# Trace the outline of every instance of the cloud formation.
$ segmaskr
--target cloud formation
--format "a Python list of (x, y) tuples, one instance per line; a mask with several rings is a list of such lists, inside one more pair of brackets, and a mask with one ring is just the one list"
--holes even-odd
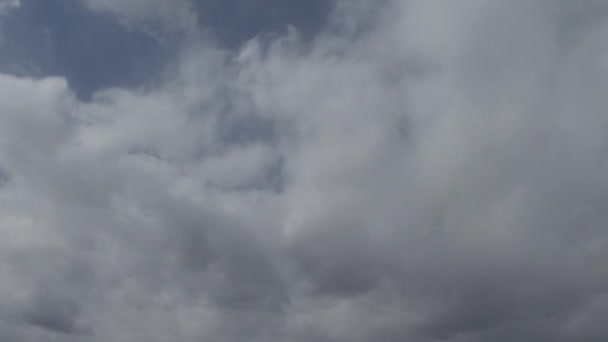
[[(603, 319), (608, 311), (608, 231), (607, 99), (608, 83), (608, 6), (602, 2), (530, 1), (399, 1), (335, 0), (325, 25), (308, 40), (294, 27), (278, 33), (258, 35), (236, 50), (219, 47), (190, 25), (174, 61), (159, 73), (159, 83), (146, 87), (101, 89), (88, 102), (78, 98), (62, 76), (39, 79), (0, 74), (0, 263), (0, 338), (4, 341), (294, 341), (298, 342), (387, 341), (604, 341), (608, 335)], [(140, 1), (90, 2), (93, 9), (118, 11), (125, 16), (156, 15), (165, 31), (188, 24), (198, 16), (191, 2)]]

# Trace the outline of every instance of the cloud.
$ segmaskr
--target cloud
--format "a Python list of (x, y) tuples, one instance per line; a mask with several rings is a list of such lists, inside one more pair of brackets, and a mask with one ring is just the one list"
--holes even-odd
[[(607, 57), (605, 5), (594, 1), (577, 6), (559, 1), (382, 1), (337, 1), (326, 26), (309, 42), (295, 29), (274, 36), (260, 35), (236, 51), (223, 49), (201, 37), (182, 47), (170, 69), (159, 71), (163, 82), (145, 89), (107, 89), (96, 93), (89, 102), (78, 99), (62, 77), (32, 79), (0, 75), (0, 253), (0, 334), (8, 340), (91, 341), (463, 341), (601, 341), (608, 336), (600, 318), (606, 312), (607, 202), (606, 126)], [(89, 3), (96, 8), (155, 16), (179, 28), (181, 17), (165, 12), (186, 9), (186, 1), (169, 10), (162, 1)]]
[(20, 0), (3, 0), (1, 1), (0, 2), (0, 13), (4, 13), (6, 11), (20, 6)]

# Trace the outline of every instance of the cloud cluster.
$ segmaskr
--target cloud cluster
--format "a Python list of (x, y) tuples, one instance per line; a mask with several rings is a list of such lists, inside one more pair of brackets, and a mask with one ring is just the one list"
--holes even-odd
[[(327, 25), (310, 41), (304, 42), (296, 30), (253, 38), (234, 53), (200, 39), (184, 44), (172, 66), (160, 72), (163, 82), (145, 89), (109, 89), (96, 93), (91, 101), (78, 100), (63, 78), (30, 79), (0, 74), (0, 332), (2, 341), (308, 341), (331, 342), (354, 341), (604, 341), (608, 335), (603, 319), (608, 313), (608, 161), (607, 108), (608, 74), (608, 6), (601, 2), (444, 0), (397, 1), (337, 0)], [(93, 5), (133, 13), (155, 13), (166, 1), (89, 2)], [(162, 25), (181, 25), (180, 16), (167, 14)]]

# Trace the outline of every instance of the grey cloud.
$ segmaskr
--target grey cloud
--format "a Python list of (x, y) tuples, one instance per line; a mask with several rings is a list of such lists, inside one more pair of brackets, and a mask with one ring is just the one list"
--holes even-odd
[(44, 329), (59, 333), (68, 334), (73, 334), (79, 332), (76, 321), (78, 313), (78, 308), (72, 303), (46, 299), (42, 299), (38, 304), (23, 316), (27, 322), (27, 323)]
[(20, 0), (2, 0), (4, 1), (0, 1), (0, 14), (20, 6)]
[[(601, 318), (607, 311), (606, 234), (606, 92), (608, 46), (603, 39), (608, 22), (595, 1), (576, 6), (560, 1), (382, 1), (337, 1), (304, 20), (314, 38), (291, 31), (253, 38), (236, 50), (195, 34), (174, 55), (154, 86), (100, 90), (84, 101), (63, 77), (37, 79), (0, 75), (0, 165), (9, 179), (0, 189), (0, 277), (0, 334), (8, 340), (73, 341), (320, 341), (601, 341), (608, 335)], [(180, 3), (169, 9), (163, 0), (88, 3), (94, 10), (118, 12), (133, 21), (154, 19), (185, 31), (176, 18), (188, 18), (214, 3)], [(275, 23), (252, 22), (237, 40), (256, 36), (255, 31), (290, 21), (296, 7), (287, 3)], [(247, 7), (235, 4), (234, 15)]]

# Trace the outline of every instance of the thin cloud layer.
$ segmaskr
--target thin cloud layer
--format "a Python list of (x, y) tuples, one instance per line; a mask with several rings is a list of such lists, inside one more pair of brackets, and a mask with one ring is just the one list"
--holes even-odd
[(192, 5), (190, 0), (130, 0), (126, 1), (118, 0), (82, 0), (93, 10), (114, 13), (119, 15), (125, 24), (147, 24), (149, 28), (160, 24), (163, 30), (192, 32), (196, 27), (197, 18), (192, 11)]
[[(200, 25), (188, 32), (169, 68), (158, 71), (160, 82), (152, 87), (101, 89), (88, 102), (78, 98), (62, 76), (39, 79), (0, 74), (0, 255), (0, 338), (4, 341), (331, 341), (604, 341), (608, 335), (603, 319), (608, 311), (608, 231), (607, 101), (608, 79), (607, 6), (601, 2), (523, 1), (357, 1), (333, 2), (326, 24), (311, 39), (294, 26), (280, 33), (258, 35), (237, 50), (221, 48), (200, 34)], [(163, 27), (179, 27), (182, 16), (165, 12), (164, 1), (91, 2), (93, 8), (118, 11), (124, 15), (161, 13)], [(197, 20), (193, 5), (184, 1), (169, 11), (184, 9)]]
[(20, 6), (20, 0), (3, 0), (1, 1), (0, 2), (0, 14), (5, 12), (6, 11)]

